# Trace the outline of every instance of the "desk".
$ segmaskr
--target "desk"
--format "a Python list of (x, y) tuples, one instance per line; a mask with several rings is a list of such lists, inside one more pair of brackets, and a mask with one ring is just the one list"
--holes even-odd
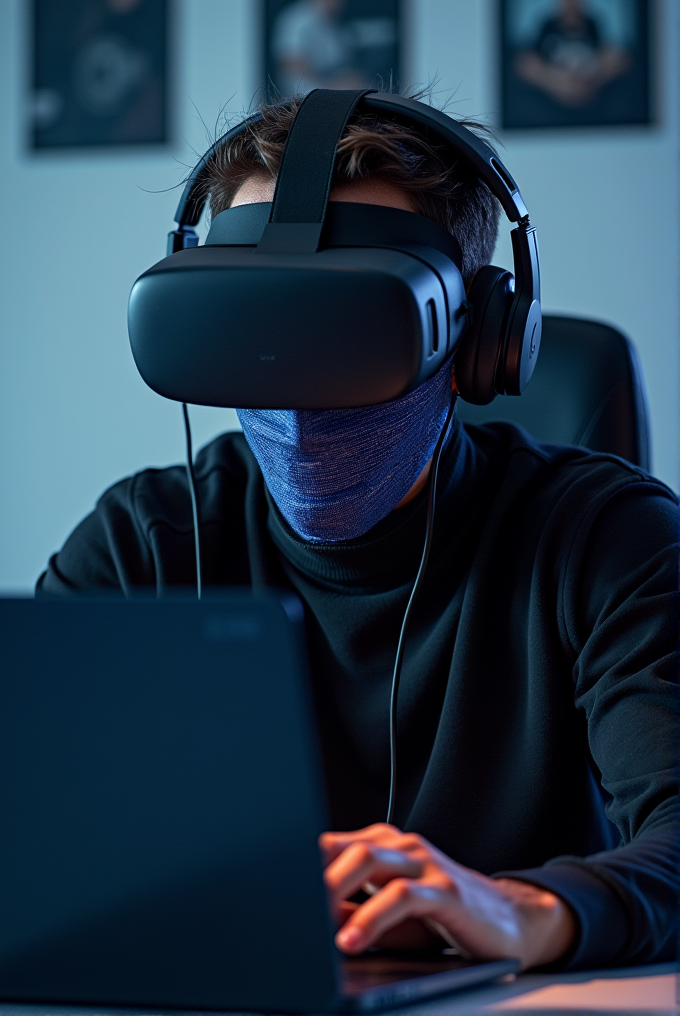
[(676, 995), (677, 975), (674, 963), (618, 970), (592, 971), (560, 974), (526, 974), (509, 983), (480, 987), (407, 1009), (410, 1016), (500, 1016), (506, 1012), (511, 1016), (527, 1013), (536, 1016), (540, 1012), (555, 1016), (559, 1013), (629, 1013), (680, 1014), (680, 1006)]
[(402, 1016), (499, 1016), (506, 1012), (511, 1016), (527, 1013), (536, 1016), (541, 1012), (549, 1015), (588, 1013), (649, 1013), (674, 1015), (680, 1013), (676, 992), (677, 976), (675, 963), (665, 963), (652, 966), (640, 966), (619, 970), (588, 970), (576, 973), (525, 973), (508, 983), (475, 989), (400, 1010)]
[[(394, 1016), (493, 1016), (508, 1011), (510, 1016), (519, 1016), (524, 1013), (534, 1016), (541, 1012), (548, 1016), (585, 1014), (622, 1013), (677, 1016), (680, 1012), (676, 994), (677, 973), (674, 963), (621, 970), (597, 971), (561, 974), (526, 974), (509, 983), (488, 986), (457, 993), (425, 1003), (393, 1010)], [(0, 1016), (102, 1016), (122, 1011), (99, 1007), (52, 1006), (0, 1003)], [(144, 1009), (124, 1010), (131, 1016), (142, 1016)], [(182, 1016), (175, 1011), (170, 1016)]]

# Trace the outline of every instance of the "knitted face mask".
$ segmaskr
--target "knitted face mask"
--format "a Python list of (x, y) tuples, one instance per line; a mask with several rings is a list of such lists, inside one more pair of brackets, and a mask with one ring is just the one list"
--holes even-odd
[(385, 404), (345, 410), (236, 410), (245, 436), (259, 464), (272, 497), (288, 524), (304, 539), (315, 542), (336, 542), (360, 537), (387, 515), (410, 490), (432, 454), (443, 425), (451, 397), (451, 360), (447, 361), (432, 378), (405, 396)]

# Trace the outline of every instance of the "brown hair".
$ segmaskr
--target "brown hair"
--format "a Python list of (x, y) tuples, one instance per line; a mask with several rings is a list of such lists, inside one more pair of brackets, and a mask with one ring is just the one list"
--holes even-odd
[[(490, 262), (497, 240), (500, 205), (463, 159), (451, 159), (450, 151), (441, 142), (433, 141), (415, 130), (371, 115), (355, 114), (350, 120), (339, 144), (334, 174), (334, 184), (356, 182), (369, 178), (378, 178), (396, 186), (409, 195), (417, 212), (433, 220), (451, 232), (459, 242), (463, 256), (462, 275), (466, 285), (480, 267)], [(246, 131), (218, 149), (209, 164), (206, 179), (210, 210), (213, 217), (230, 206), (236, 193), (245, 180), (257, 174), (277, 175), (285, 143), (300, 102), (299, 97), (288, 102), (260, 105), (262, 119), (249, 125)], [(461, 124), (478, 132), (489, 133), (485, 127), (469, 120), (459, 120)]]

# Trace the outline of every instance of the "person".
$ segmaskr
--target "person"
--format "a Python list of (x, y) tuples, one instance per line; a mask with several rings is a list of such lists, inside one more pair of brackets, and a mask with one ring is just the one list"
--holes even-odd
[(273, 23), (271, 50), (275, 65), (275, 83), (284, 96), (306, 93), (316, 87), (349, 88), (367, 87), (370, 82), (354, 68), (354, 46), (351, 32), (341, 19), (346, 0), (296, 0), (278, 14)]
[(604, 86), (624, 73), (629, 68), (630, 58), (623, 48), (602, 38), (602, 32), (597, 21), (586, 12), (582, 0), (561, 0), (557, 14), (545, 20), (532, 47), (521, 50), (516, 56), (515, 65), (518, 74), (530, 84), (540, 89), (561, 105), (573, 109), (591, 104)]
[[(238, 410), (243, 430), (217, 437), (196, 457), (205, 586), (292, 589), (304, 604), (316, 712), (332, 824), (320, 841), (340, 949), (356, 954), (370, 947), (441, 948), (437, 925), (475, 959), (518, 957), (523, 969), (551, 965), (575, 969), (671, 959), (675, 949), (677, 896), (675, 739), (676, 549), (677, 499), (665, 485), (623, 459), (581, 448), (543, 444), (509, 422), (465, 427), (455, 416), (441, 456), (433, 550), (409, 631), (400, 692), (398, 722), (399, 772), (394, 825), (385, 824), (389, 779), (388, 704), (397, 635), (422, 551), (430, 460), (455, 383), (455, 355), (417, 390), (391, 403), (350, 410)], [(196, 582), (190, 497), (184, 467), (145, 470), (111, 487), (51, 561), (37, 584), (37, 595), (68, 596), (102, 590), (127, 596), (149, 589), (161, 596)], [(331, 200), (392, 206), (429, 217), (452, 232), (461, 248), (464, 284), (493, 256), (498, 230), (498, 204), (462, 158), (452, 162), (420, 132), (365, 113), (354, 113), (339, 144)], [(297, 102), (263, 106), (261, 119), (212, 155), (208, 184), (212, 214), (243, 203), (269, 201)]]

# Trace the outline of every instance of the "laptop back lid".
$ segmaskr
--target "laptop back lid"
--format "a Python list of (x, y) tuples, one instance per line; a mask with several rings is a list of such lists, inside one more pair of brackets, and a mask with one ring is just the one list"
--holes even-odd
[(234, 594), (210, 601), (0, 600), (0, 995), (3, 999), (223, 1009), (329, 1009), (337, 999), (336, 963), (316, 838), (327, 825), (303, 666), (300, 604), (282, 598)]

